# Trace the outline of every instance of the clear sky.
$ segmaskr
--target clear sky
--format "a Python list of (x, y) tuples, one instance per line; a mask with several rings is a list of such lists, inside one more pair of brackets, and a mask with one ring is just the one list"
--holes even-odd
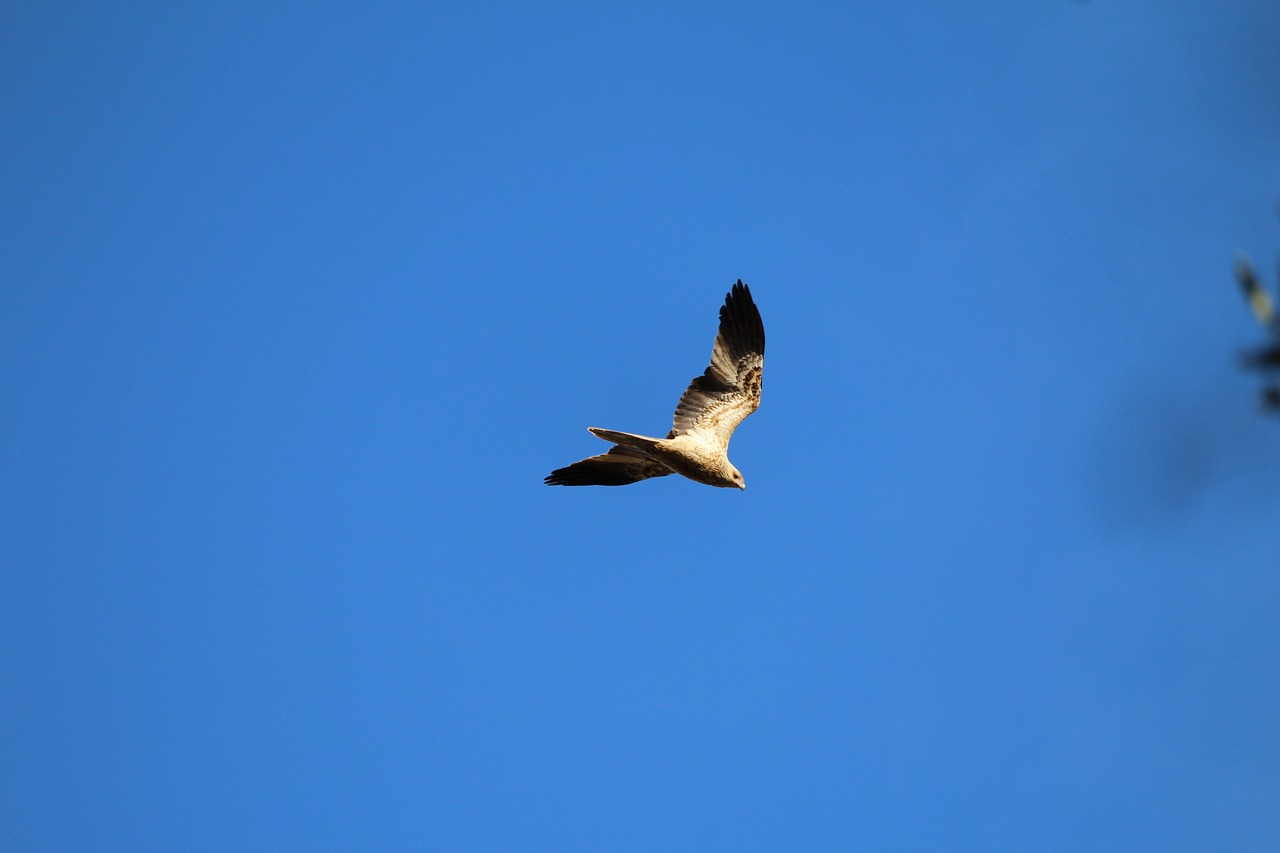
[[(1234, 251), (1249, 250), (1271, 286), (1280, 245), (1280, 4), (1154, 0), (824, 3), (41, 3), (0, 4), (0, 849), (13, 850), (1260, 850), (1280, 847), (1280, 421), (1257, 412), (1258, 379), (1238, 370), (1238, 351), (1262, 338), (1230, 275)], [(707, 365), (719, 306), (734, 279), (749, 282), (769, 334), (762, 406), (732, 441), (747, 491), (711, 489), (674, 476), (618, 489), (544, 487), (547, 472), (605, 448), (586, 426), (662, 435), (685, 384)]]

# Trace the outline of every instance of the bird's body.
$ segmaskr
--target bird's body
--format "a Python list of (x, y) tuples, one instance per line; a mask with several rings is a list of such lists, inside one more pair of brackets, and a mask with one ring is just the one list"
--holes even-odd
[(723, 449), (703, 437), (686, 434), (660, 439), (589, 427), (589, 431), (601, 438), (641, 452), (648, 458), (658, 462), (668, 469), (667, 473), (677, 473), (695, 481), (715, 486), (738, 487), (742, 476), (728, 463), (727, 448)]
[(737, 425), (759, 407), (765, 336), (760, 316), (747, 287), (739, 280), (732, 288), (720, 313), (720, 324), (709, 368), (692, 382), (677, 404), (672, 431), (663, 439), (590, 427), (591, 433), (616, 445), (607, 453), (591, 457), (552, 472), (544, 481), (549, 485), (621, 485), (675, 473), (708, 485), (745, 489), (745, 480), (727, 458), (728, 443)]

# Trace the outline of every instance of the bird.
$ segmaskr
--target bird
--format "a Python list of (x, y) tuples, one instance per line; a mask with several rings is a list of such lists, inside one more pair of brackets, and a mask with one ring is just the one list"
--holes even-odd
[(760, 406), (765, 335), (761, 316), (747, 285), (739, 279), (731, 288), (720, 311), (718, 331), (709, 365), (703, 374), (694, 378), (679, 400), (673, 417), (673, 427), (664, 439), (592, 427), (587, 428), (594, 435), (615, 445), (606, 453), (593, 456), (554, 471), (543, 480), (548, 485), (573, 486), (619, 486), (675, 473), (710, 486), (745, 489), (743, 474), (728, 460), (727, 449), (735, 428)]

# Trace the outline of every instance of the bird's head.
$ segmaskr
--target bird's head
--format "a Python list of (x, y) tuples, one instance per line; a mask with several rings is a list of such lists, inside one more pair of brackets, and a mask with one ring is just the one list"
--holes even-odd
[(740, 471), (734, 467), (731, 472), (731, 477), (734, 485), (741, 490), (746, 490), (745, 481)]

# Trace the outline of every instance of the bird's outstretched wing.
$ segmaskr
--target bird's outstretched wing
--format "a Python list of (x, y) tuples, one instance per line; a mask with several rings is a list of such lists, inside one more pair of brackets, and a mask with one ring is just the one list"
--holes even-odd
[(749, 415), (757, 409), (760, 403), (765, 336), (760, 313), (753, 301), (748, 287), (739, 280), (732, 288), (720, 310), (720, 322), (710, 364), (704, 374), (694, 379), (682, 396), (675, 411), (673, 429), (669, 437), (697, 432), (726, 449), (734, 430)]
[(646, 479), (668, 475), (671, 470), (638, 450), (618, 445), (610, 449), (607, 453), (587, 458), (554, 471), (543, 480), (548, 485), (581, 486), (592, 485), (615, 486), (624, 485)]

